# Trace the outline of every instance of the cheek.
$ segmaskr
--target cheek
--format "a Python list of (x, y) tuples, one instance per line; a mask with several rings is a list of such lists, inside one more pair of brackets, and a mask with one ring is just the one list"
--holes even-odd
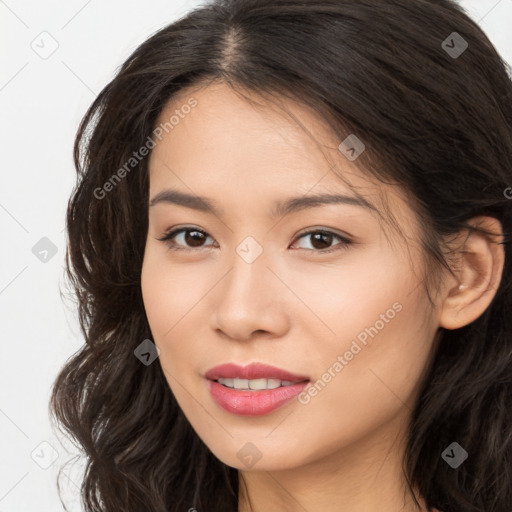
[(210, 272), (204, 268), (205, 264), (172, 264), (167, 253), (160, 248), (147, 246), (141, 276), (141, 287), (144, 305), (153, 340), (160, 350), (159, 360), (170, 386), (179, 395), (179, 389), (175, 390), (176, 384), (172, 377), (179, 377), (180, 382), (197, 377), (189, 370), (194, 367), (201, 349), (201, 339), (205, 339), (204, 335), (198, 335), (200, 325), (204, 325), (205, 319), (204, 314), (199, 322), (197, 316), (201, 310), (202, 301), (215, 281)]
[[(420, 382), (429, 357), (435, 332), (434, 321), (429, 321), (426, 301), (420, 292), (411, 294), (408, 286), (398, 287), (395, 281), (395, 286), (389, 289), (390, 293), (376, 292), (365, 301), (348, 309), (345, 316), (341, 314), (336, 326), (342, 334), (334, 343), (324, 344), (321, 369), (314, 383), (314, 391), (310, 389), (308, 395), (303, 395), (303, 403), (310, 408), (310, 417), (320, 416), (327, 410), (332, 421), (338, 428), (352, 424), (356, 425), (356, 430), (370, 429), (389, 420), (401, 409), (412, 410)], [(364, 297), (355, 295), (355, 301)]]
[[(416, 391), (431, 352), (436, 326), (424, 289), (404, 263), (390, 257), (386, 260), (384, 252), (372, 267), (363, 261), (361, 266), (355, 265), (347, 272), (340, 273), (339, 284), (330, 283), (332, 293), (314, 303), (322, 313), (321, 320), (331, 329), (331, 334), (316, 337), (322, 342), (316, 344), (314, 354), (304, 345), (304, 350), (311, 354), (312, 367), (315, 371), (315, 384), (303, 398), (303, 402), (310, 411), (311, 417), (320, 417), (326, 410), (338, 426), (351, 423), (357, 418), (368, 425), (377, 424), (395, 413), (402, 407), (413, 407)], [(321, 324), (317, 323), (319, 332), (326, 332)]]
[(166, 336), (176, 323), (187, 314), (187, 313), (206, 291), (209, 284), (199, 276), (198, 268), (193, 265), (186, 265), (172, 264), (165, 250), (149, 244), (146, 250), (141, 275), (141, 287), (146, 314), (153, 334), (157, 339)]
[(156, 266), (152, 264), (151, 259), (146, 253), (141, 275), (141, 288), (146, 315), (154, 338), (159, 338), (171, 325), (165, 326), (165, 319), (171, 320), (166, 312), (173, 311), (172, 299), (173, 294), (165, 293), (165, 276), (158, 272)]
[[(147, 249), (144, 259), (141, 276), (141, 287), (146, 314), (152, 335), (152, 339), (159, 349), (160, 353), (158, 360), (165, 378), (177, 401), (182, 410), (187, 410), (188, 397), (187, 393), (183, 393), (183, 389), (191, 389), (191, 385), (188, 381), (191, 377), (191, 373), (186, 370), (190, 367), (194, 357), (191, 344), (187, 342), (186, 336), (181, 337), (183, 326), (180, 321), (191, 307), (187, 305), (187, 294), (191, 294), (190, 287), (182, 286), (183, 277), (177, 272), (169, 271), (167, 266), (155, 252)], [(178, 331), (180, 338), (186, 341), (177, 346), (176, 338)]]
[(372, 326), (377, 323), (377, 331), (389, 331), (388, 325), (398, 322), (401, 314), (397, 311), (403, 308), (404, 299), (412, 289), (413, 283), (412, 276), (406, 275), (406, 270), (399, 260), (382, 253), (358, 254), (344, 261), (335, 268), (329, 269), (311, 264), (309, 268), (299, 269), (287, 276), (287, 282), (293, 283), (293, 291), (311, 311), (306, 313), (310, 321), (308, 326), (302, 326), (304, 314), (304, 305), (298, 303), (290, 322), (295, 323), (311, 336), (322, 334), (322, 339), (331, 340), (330, 346), (339, 351), (350, 349), (350, 341), (361, 333), (360, 340), (364, 342), (365, 338), (372, 339), (366, 329), (375, 330)]

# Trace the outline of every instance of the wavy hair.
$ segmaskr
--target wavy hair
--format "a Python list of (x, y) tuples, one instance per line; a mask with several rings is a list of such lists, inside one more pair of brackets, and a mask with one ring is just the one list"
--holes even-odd
[[(148, 158), (130, 160), (154, 132), (157, 119), (168, 102), (188, 88), (202, 87), (218, 79), (241, 91), (248, 90), (270, 97), (287, 96), (314, 108), (342, 138), (353, 132), (366, 142), (366, 149), (357, 162), (365, 172), (398, 183), (414, 201), (415, 213), (421, 218), (424, 253), (436, 265), (445, 265), (442, 240), (469, 227), (467, 221), (478, 215), (490, 215), (500, 220), (505, 237), (505, 263), (501, 283), (489, 308), (471, 324), (457, 330), (439, 330), (440, 337), (412, 416), (404, 466), (408, 486), (417, 488), (428, 506), (447, 512), (510, 512), (512, 505), (512, 256), (509, 242), (512, 225), (512, 85), (505, 63), (478, 25), (453, 0), (212, 0), (153, 34), (131, 54), (85, 113), (75, 138), (74, 157), (78, 177), (67, 209), (66, 275), (77, 298), (80, 327), (86, 342), (64, 365), (53, 385), (50, 402), (51, 417), (88, 457), (81, 489), (81, 500), (88, 512), (180, 512), (194, 507), (201, 512), (238, 511), (239, 472), (218, 460), (196, 434), (178, 406), (159, 364), (142, 365), (133, 352), (151, 334), (142, 299), (140, 277), (148, 225)], [(456, 471), (440, 459), (441, 451), (455, 440), (466, 449), (470, 456)], [(468, 46), (460, 55), (450, 54), (454, 37), (462, 37)]]

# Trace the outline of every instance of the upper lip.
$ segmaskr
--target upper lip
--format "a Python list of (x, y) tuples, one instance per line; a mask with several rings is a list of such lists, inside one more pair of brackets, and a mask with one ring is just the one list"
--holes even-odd
[(236, 378), (247, 379), (272, 378), (286, 381), (299, 382), (309, 380), (308, 376), (297, 375), (285, 370), (269, 365), (262, 363), (252, 363), (246, 366), (241, 366), (233, 363), (229, 363), (213, 367), (205, 373), (205, 377), (210, 380), (216, 380), (220, 378)]

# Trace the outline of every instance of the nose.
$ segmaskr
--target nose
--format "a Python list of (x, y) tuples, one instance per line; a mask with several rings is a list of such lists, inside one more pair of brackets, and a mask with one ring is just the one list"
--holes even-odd
[(232, 267), (216, 288), (216, 294), (213, 299), (215, 306), (213, 317), (213, 328), (220, 331), (225, 335), (233, 340), (248, 341), (259, 335), (264, 335), (268, 337), (279, 337), (284, 335), (289, 327), (288, 311), (291, 311), (291, 304), (287, 303), (290, 293), (280, 279), (276, 276), (276, 272), (263, 255), (250, 264), (236, 254), (232, 261)]

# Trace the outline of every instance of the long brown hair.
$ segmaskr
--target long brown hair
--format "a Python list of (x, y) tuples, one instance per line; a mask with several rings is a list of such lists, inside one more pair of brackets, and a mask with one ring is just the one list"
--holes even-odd
[[(482, 31), (453, 0), (213, 0), (155, 33), (134, 51), (88, 109), (79, 128), (74, 148), (77, 182), (67, 210), (67, 276), (78, 299), (80, 324), (86, 343), (64, 366), (52, 388), (50, 410), (60, 427), (80, 445), (88, 460), (81, 491), (82, 502), (89, 512), (180, 512), (194, 508), (199, 512), (238, 511), (238, 471), (221, 463), (199, 439), (177, 404), (158, 363), (144, 366), (133, 352), (151, 334), (141, 295), (140, 278), (148, 224), (148, 158), (129, 160), (152, 136), (157, 118), (169, 100), (185, 88), (217, 80), (266, 95), (285, 95), (314, 107), (336, 129), (347, 127), (368, 143), (360, 161), (368, 171), (399, 183), (415, 200), (417, 213), (423, 220), (425, 254), (442, 265), (441, 238), (464, 229), (469, 218), (483, 214), (495, 216), (504, 226), (506, 255), (502, 281), (493, 302), (481, 317), (462, 329), (441, 331), (440, 342), (414, 411), (404, 467), (409, 485), (418, 489), (428, 505), (446, 512), (509, 512), (512, 508), (512, 256), (509, 241), (512, 224), (512, 85), (504, 63)], [(455, 471), (439, 457), (441, 452), (456, 440), (470, 455)]]

